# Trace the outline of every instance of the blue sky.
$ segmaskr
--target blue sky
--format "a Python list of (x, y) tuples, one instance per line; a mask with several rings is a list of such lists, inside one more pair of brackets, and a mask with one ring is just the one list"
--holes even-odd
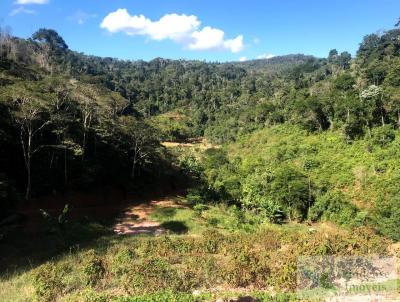
[(89, 54), (127, 59), (139, 59), (150, 60), (156, 57), (195, 59), (211, 61), (230, 61), (297, 53), (303, 53), (322, 57), (327, 56), (329, 49), (336, 48), (340, 51), (346, 50), (354, 54), (363, 36), (370, 33), (392, 28), (400, 14), (400, 0), (302, 0), (249, 0), (245, 1), (229, 0), (67, 0), (0, 0), (0, 26), (10, 26), (13, 34), (17, 36), (28, 37), (40, 27), (52, 28), (58, 31), (72, 49)]

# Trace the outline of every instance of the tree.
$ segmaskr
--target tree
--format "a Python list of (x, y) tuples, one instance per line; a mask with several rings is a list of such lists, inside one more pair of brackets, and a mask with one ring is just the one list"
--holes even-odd
[(49, 45), (50, 49), (53, 51), (63, 51), (68, 49), (68, 46), (64, 40), (55, 30), (49, 29), (41, 28), (32, 35), (32, 39), (41, 43), (45, 43)]
[(351, 54), (349, 52), (345, 51), (346, 52), (342, 52), (338, 58), (338, 64), (344, 69), (348, 69), (350, 68)]
[(51, 29), (47, 29), (41, 28), (36, 32), (32, 35), (32, 39), (40, 43), (40, 47), (37, 53), (37, 57), (42, 57), (41, 62), (42, 60), (42, 66), (50, 70), (52, 74), (53, 71), (53, 65), (58, 59), (63, 57), (68, 49), (68, 46), (63, 39), (57, 32)]
[(73, 99), (77, 101), (79, 105), (79, 109), (81, 117), (80, 122), (82, 126), (82, 160), (85, 158), (87, 146), (87, 141), (90, 128), (91, 130), (92, 123), (97, 113), (99, 102), (98, 104), (99, 92), (98, 88), (94, 85), (80, 84), (76, 85), (73, 93)]
[(131, 179), (134, 180), (136, 175), (136, 169), (139, 164), (143, 164), (149, 159), (151, 154), (154, 153), (158, 145), (158, 141), (154, 129), (145, 123), (128, 116), (123, 116), (119, 118), (119, 122), (118, 124), (120, 133), (122, 134), (121, 140), (125, 143), (127, 151), (131, 161)]
[(371, 34), (364, 37), (362, 43), (361, 43), (358, 51), (357, 52), (357, 56), (363, 60), (364, 62), (362, 63), (366, 63), (373, 53), (377, 50), (380, 40), (380, 36), (376, 34)]
[(370, 85), (369, 87), (361, 92), (360, 97), (363, 102), (366, 113), (366, 121), (370, 133), (371, 130), (371, 122), (373, 118), (374, 111), (378, 108), (382, 126), (386, 125), (385, 124), (385, 112), (382, 99), (383, 92), (381, 87), (374, 85)]
[(13, 48), (12, 37), (11, 37), (9, 28), (1, 28), (0, 26), (0, 58), (8, 58), (11, 53)]
[(338, 51), (335, 49), (333, 49), (329, 51), (328, 60), (330, 63), (334, 63), (337, 60), (338, 56)]
[(289, 219), (296, 218), (304, 218), (307, 212), (308, 207), (311, 205), (313, 196), (310, 196), (310, 185), (308, 177), (293, 167), (286, 165), (284, 165), (273, 170), (269, 169), (263, 172), (257, 170), (247, 176), (242, 185), (243, 195), (242, 202), (249, 207), (260, 207), (266, 200), (270, 200), (281, 207), (289, 218)]
[(31, 169), (32, 165), (32, 158), (34, 154), (40, 150), (43, 146), (36, 143), (36, 138), (45, 126), (51, 122), (45, 116), (45, 108), (37, 97), (28, 95), (23, 92), (21, 92), (13, 97), (17, 110), (14, 116), (16, 124), (19, 126), (20, 138), (21, 148), (22, 146), (24, 160), (27, 172), (27, 183), (25, 197), (27, 201), (31, 195), (31, 189), (32, 173)]
[(399, 27), (400, 25), (400, 17), (395, 25), (395, 27)]

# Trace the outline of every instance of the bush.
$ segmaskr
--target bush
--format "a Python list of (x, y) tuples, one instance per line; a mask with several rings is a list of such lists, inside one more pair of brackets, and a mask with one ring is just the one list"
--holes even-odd
[(187, 278), (180, 276), (179, 272), (169, 263), (165, 259), (158, 257), (146, 259), (130, 266), (129, 271), (124, 275), (122, 280), (124, 288), (128, 294), (134, 294), (147, 292), (148, 293), (153, 293), (162, 290), (177, 290), (184, 291), (188, 289), (183, 285), (187, 284)]
[[(262, 208), (276, 212), (284, 211), (285, 215), (290, 218), (303, 219), (306, 215), (308, 207), (311, 202), (309, 192), (309, 183), (307, 178), (304, 174), (293, 167), (284, 165), (276, 168), (265, 171), (257, 171), (246, 178), (242, 186), (243, 196), (242, 202), (246, 207), (258, 209)], [(268, 200), (273, 200), (273, 204)]]
[(273, 201), (269, 199), (265, 199), (261, 201), (260, 202), (258, 208), (261, 214), (265, 216), (271, 223), (276, 223), (281, 224), (285, 218), (285, 214), (281, 206), (273, 202)]
[[(315, 204), (310, 208), (309, 215), (309, 219), (312, 221), (316, 221), (320, 220), (327, 221), (332, 221), (337, 223), (341, 225), (354, 225), (358, 214), (358, 210), (356, 206), (351, 203), (344, 195), (342, 192), (337, 191), (335, 192), (329, 192), (317, 198)], [(360, 215), (358, 221), (359, 223), (363, 222)]]
[(128, 272), (129, 268), (129, 267), (137, 256), (137, 255), (134, 250), (127, 248), (125, 248), (117, 252), (113, 258), (111, 269), (111, 272), (115, 274), (116, 276), (120, 276)]
[(90, 286), (94, 286), (98, 284), (98, 283), (104, 276), (106, 271), (105, 267), (104, 262), (101, 257), (97, 255), (95, 250), (90, 250), (84, 255), (83, 264), (83, 272), (85, 276), (86, 280), (86, 284)]
[(194, 205), (206, 203), (207, 201), (205, 197), (205, 191), (200, 188), (196, 188), (194, 189), (190, 189), (188, 190), (188, 194), (186, 195), (186, 199), (189, 205)]
[(225, 281), (230, 285), (234, 287), (244, 287), (253, 286), (257, 288), (266, 288), (268, 280), (270, 277), (270, 266), (269, 255), (264, 252), (260, 252), (252, 250), (246, 246), (243, 246), (233, 252), (233, 258), (228, 266), (223, 273)]
[(69, 266), (56, 265), (53, 263), (46, 263), (38, 268), (34, 273), (32, 282), (34, 289), (35, 300), (39, 302), (50, 302), (56, 300), (56, 298), (62, 294), (65, 288), (65, 284), (63, 278), (70, 270)]
[(160, 292), (148, 294), (144, 294), (136, 295), (132, 297), (123, 297), (113, 300), (113, 302), (156, 302), (154, 301), (161, 302), (168, 302), (172, 301), (179, 302), (196, 302), (209, 301), (209, 295), (205, 295), (195, 296), (191, 294), (178, 292), (168, 291), (160, 291)]
[(205, 211), (209, 209), (210, 208), (206, 205), (202, 204), (197, 204), (193, 206), (193, 209), (195, 213), (197, 216), (201, 216), (203, 211)]
[(400, 197), (396, 197), (387, 202), (380, 202), (377, 204), (375, 222), (379, 230), (382, 234), (387, 236), (396, 241), (400, 241)]
[(392, 126), (388, 125), (384, 125), (386, 126), (383, 126), (372, 129), (371, 136), (371, 142), (373, 145), (377, 145), (383, 147), (389, 144), (390, 143), (394, 140), (396, 136)]
[(224, 242), (224, 236), (220, 233), (218, 231), (214, 230), (210, 229), (212, 230), (207, 230), (203, 232), (202, 237), (203, 235), (203, 241), (201, 245), (202, 247), (202, 251), (208, 253), (214, 254), (218, 252), (220, 250), (221, 246)]

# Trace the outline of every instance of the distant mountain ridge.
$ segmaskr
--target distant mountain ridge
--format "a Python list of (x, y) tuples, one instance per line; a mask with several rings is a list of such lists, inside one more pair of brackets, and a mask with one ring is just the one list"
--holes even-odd
[(291, 68), (305, 63), (311, 60), (313, 61), (319, 59), (316, 57), (311, 55), (299, 54), (288, 54), (290, 55), (275, 56), (271, 58), (267, 59), (259, 59), (249, 60), (242, 62), (234, 62), (233, 64), (246, 69), (254, 71), (257, 70), (270, 71), (277, 72), (286, 70)]

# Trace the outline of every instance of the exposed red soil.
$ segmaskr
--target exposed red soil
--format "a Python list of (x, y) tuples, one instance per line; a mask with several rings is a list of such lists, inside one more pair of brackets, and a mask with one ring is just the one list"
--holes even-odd
[(116, 234), (121, 235), (153, 234), (156, 235), (160, 234), (165, 233), (166, 230), (160, 226), (160, 223), (152, 220), (150, 216), (156, 207), (165, 208), (181, 208), (185, 207), (176, 203), (176, 196), (171, 196), (169, 197), (163, 198), (156, 200), (152, 200), (148, 202), (137, 205), (131, 205), (125, 208), (121, 215), (117, 220), (117, 223), (114, 225), (113, 230)]

